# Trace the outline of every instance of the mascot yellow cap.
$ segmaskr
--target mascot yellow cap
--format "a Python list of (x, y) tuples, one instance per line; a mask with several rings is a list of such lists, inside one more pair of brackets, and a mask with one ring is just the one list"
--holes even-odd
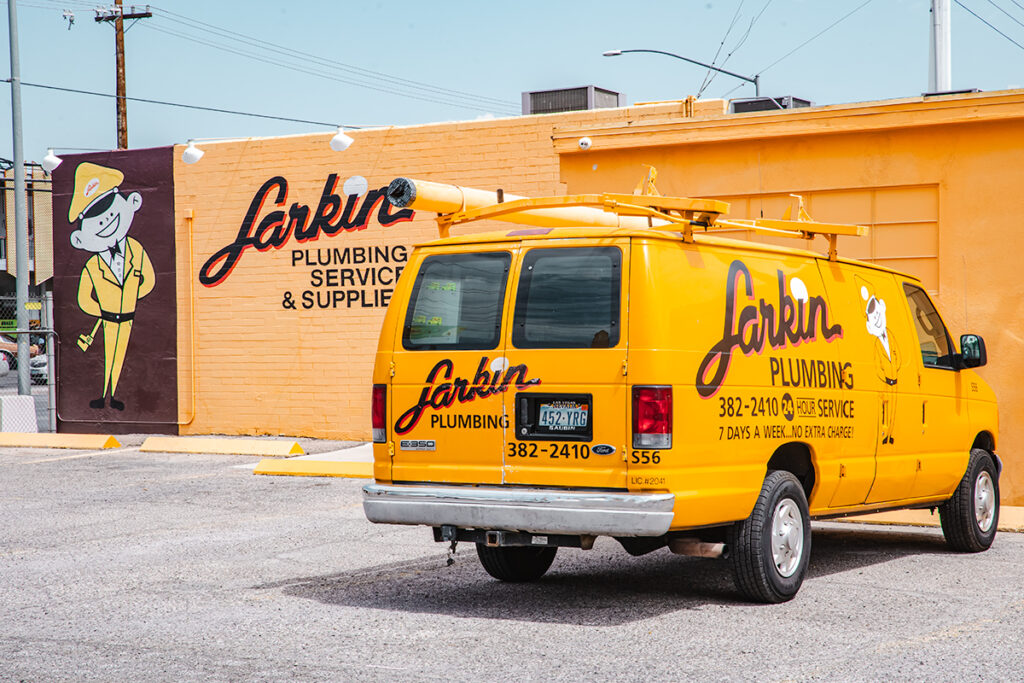
[(88, 162), (82, 162), (76, 169), (74, 190), (68, 216), (69, 223), (74, 223), (78, 218), (88, 207), (94, 201), (109, 191), (119, 186), (125, 175), (120, 171)]

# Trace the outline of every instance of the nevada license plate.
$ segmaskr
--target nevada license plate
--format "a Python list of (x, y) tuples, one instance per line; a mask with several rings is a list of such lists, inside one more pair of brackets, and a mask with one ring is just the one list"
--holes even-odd
[(574, 401), (558, 401), (551, 403), (544, 403), (539, 406), (538, 426), (555, 431), (571, 431), (587, 427), (589, 423), (589, 405), (578, 403)]

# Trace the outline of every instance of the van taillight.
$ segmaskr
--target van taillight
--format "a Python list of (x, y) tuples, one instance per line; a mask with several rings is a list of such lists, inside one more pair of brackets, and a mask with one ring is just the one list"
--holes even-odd
[(372, 391), (372, 403), (371, 407), (372, 421), (372, 434), (373, 442), (378, 443), (384, 443), (386, 440), (386, 398), (387, 386), (382, 384), (374, 384)]
[(650, 449), (664, 449), (671, 448), (672, 442), (672, 388), (665, 386), (633, 386), (632, 391), (632, 410), (633, 448)]

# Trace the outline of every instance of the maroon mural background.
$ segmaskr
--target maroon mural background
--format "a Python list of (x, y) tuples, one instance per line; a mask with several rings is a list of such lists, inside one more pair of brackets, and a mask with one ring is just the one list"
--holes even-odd
[[(60, 339), (57, 346), (57, 383), (58, 432), (178, 433), (176, 273), (173, 180), (173, 147), (63, 156), (63, 162), (53, 173), (53, 230), (55, 326)], [(108, 245), (127, 224), (128, 233), (108, 249)], [(79, 214), (69, 222), (69, 209)]]

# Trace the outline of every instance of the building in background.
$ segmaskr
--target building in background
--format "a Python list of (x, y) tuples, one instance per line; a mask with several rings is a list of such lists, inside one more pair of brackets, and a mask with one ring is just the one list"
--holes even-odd
[[(985, 336), (991, 362), (981, 370), (1001, 399), (1004, 502), (1024, 503), (1024, 427), (1012, 418), (1024, 412), (1024, 393), (1016, 379), (1024, 374), (1024, 285), (1015, 270), (1023, 239), (1015, 218), (1024, 212), (1019, 140), (1024, 139), (1024, 91), (1006, 91), (731, 114), (723, 100), (681, 101), (495, 120), (373, 129), (354, 133), (355, 143), (342, 154), (328, 149), (329, 133), (204, 144), (205, 156), (193, 166), (181, 162), (182, 147), (66, 157), (54, 174), (54, 276), (61, 378), (58, 405), (62, 430), (159, 431), (184, 434), (277, 434), (369, 439), (370, 372), (381, 321), (412, 244), (437, 237), (434, 217), (392, 207), (383, 192), (392, 177), (407, 176), (531, 196), (631, 190), (649, 165), (656, 166), (661, 194), (719, 198), (731, 202), (733, 217), (779, 217), (797, 193), (815, 220), (871, 225), (870, 237), (840, 239), (839, 253), (916, 274), (938, 300), (954, 337), (967, 330)], [(124, 191), (142, 197), (130, 231), (154, 261), (156, 281), (151, 293), (111, 324), (133, 323), (120, 382), (132, 392), (123, 409), (90, 406), (103, 375), (102, 326), (77, 307), (86, 254), (72, 247), (74, 172), (84, 161), (124, 172)], [(480, 231), (506, 226), (478, 222), (455, 230)], [(807, 248), (825, 251), (821, 237)]]
[[(28, 222), (29, 250), (28, 254), (29, 276), (29, 298), (33, 305), (30, 310), (30, 319), (34, 327), (40, 324), (40, 309), (37, 305), (53, 274), (51, 196), (51, 179), (38, 164), (25, 163), (26, 185), (26, 210)], [(3, 190), (0, 194), (0, 296), (0, 332), (16, 330), (16, 291), (15, 286), (17, 273), (14, 244), (14, 175), (12, 162), (0, 159), (0, 181)]]

